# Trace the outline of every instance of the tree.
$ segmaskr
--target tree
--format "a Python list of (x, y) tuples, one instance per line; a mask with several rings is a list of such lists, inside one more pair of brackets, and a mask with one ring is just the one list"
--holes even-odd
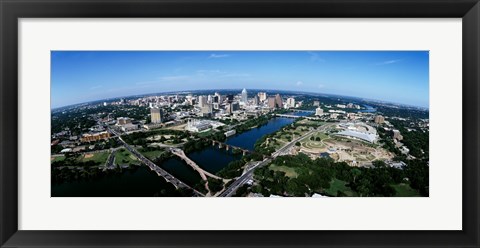
[(361, 172), (358, 168), (354, 168), (351, 170), (353, 177), (353, 181), (355, 184), (356, 179), (360, 174), (361, 176)]
[(223, 189), (223, 181), (219, 179), (209, 178), (208, 179), (208, 186), (211, 192), (214, 194), (219, 191)]
[(297, 146), (301, 146), (301, 143), (300, 142), (296, 142), (295, 145)]

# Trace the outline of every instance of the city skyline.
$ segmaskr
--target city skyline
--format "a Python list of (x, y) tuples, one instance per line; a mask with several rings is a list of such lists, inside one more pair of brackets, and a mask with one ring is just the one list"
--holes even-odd
[(256, 90), (262, 89), (348, 96), (428, 108), (429, 98), (428, 90), (429, 86), (428, 69), (429, 57), (426, 51), (290, 51), (52, 51), (51, 86), (51, 109), (81, 103), (113, 98), (178, 91), (251, 89)]

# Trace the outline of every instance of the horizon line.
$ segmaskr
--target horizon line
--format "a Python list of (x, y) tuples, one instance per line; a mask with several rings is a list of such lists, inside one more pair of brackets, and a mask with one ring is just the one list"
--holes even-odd
[[(236, 88), (228, 89), (222, 88), (224, 89), (202, 89), (190, 90), (168, 91), (163, 91), (152, 93), (135, 94), (126, 96), (125, 95), (121, 96), (106, 98), (99, 99), (65, 105), (53, 108), (52, 107), (49, 109), (54, 110), (77, 105), (86, 104), (98, 101), (115, 99), (120, 98), (125, 98), (137, 96), (141, 96), (158, 94), (165, 93), (187, 92), (202, 91), (213, 91), (240, 90), (244, 89), (248, 90), (247, 88)], [(279, 91), (292, 92), (305, 93), (321, 95), (334, 96), (338, 96), (354, 98), (358, 98), (364, 100), (374, 101), (386, 103), (395, 104), (424, 109), (429, 111), (429, 107), (419, 106), (417, 105), (401, 103), (369, 98), (355, 96), (336, 94), (305, 91), (286, 90), (272, 89), (253, 89), (253, 88), (249, 90), (261, 91)]]

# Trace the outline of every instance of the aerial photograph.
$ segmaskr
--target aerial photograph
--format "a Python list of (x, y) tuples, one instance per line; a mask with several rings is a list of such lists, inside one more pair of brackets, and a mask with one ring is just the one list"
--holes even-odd
[(51, 124), (50, 143), (51, 197), (312, 197), (316, 198), (337, 197), (429, 197), (429, 51), (266, 51), (213, 51), (51, 51)]

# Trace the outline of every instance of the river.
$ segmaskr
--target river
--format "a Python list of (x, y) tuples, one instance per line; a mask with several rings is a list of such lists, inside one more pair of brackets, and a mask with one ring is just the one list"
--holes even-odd
[[(132, 170), (128, 170), (119, 174), (106, 176), (92, 181), (87, 181), (69, 182), (58, 185), (52, 185), (52, 196), (129, 196), (131, 197), (136, 196), (141, 197), (158, 195), (167, 191), (172, 190), (173, 186), (143, 165), (142, 167)], [(216, 146), (212, 146), (204, 149), (187, 154), (187, 156), (197, 163), (202, 168), (212, 173), (216, 173), (232, 161), (242, 158), (241, 154), (234, 155), (231, 151), (220, 149)], [(277, 117), (269, 120), (267, 124), (233, 136), (227, 139), (226, 144), (241, 147), (249, 150), (253, 150), (255, 142), (264, 135), (270, 134), (289, 124), (294, 122), (294, 118), (284, 118)], [(179, 179), (191, 186), (193, 186), (201, 180), (200, 175), (184, 162), (178, 158), (174, 157), (166, 160), (160, 166)], [(293, 112), (288, 114), (302, 116), (306, 116), (312, 114), (307, 112)]]

